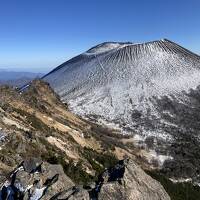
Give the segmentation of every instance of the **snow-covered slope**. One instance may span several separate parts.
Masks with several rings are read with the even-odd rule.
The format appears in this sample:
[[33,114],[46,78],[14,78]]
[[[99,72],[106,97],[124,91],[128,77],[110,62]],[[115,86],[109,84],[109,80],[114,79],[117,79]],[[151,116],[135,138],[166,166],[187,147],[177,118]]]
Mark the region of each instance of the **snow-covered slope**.
[[180,98],[183,90],[187,91],[199,85],[200,81],[200,57],[172,42],[165,39],[163,40],[141,44],[125,43],[104,43],[92,48],[86,52],[66,62],[54,70],[45,77],[45,80],[49,81],[63,100],[69,103],[71,109],[75,112],[81,115],[91,115],[100,116],[109,121],[116,121],[129,127],[135,127],[135,122],[133,118],[133,113],[139,112],[145,116],[151,112],[150,114],[155,116],[159,115],[156,110],[154,105],[151,100],[154,96],[159,97],[166,95],[175,95]]
[[[99,120],[104,123],[111,123],[122,128],[126,132],[132,133],[136,139],[144,141],[147,147],[156,151],[156,155],[165,155],[167,162],[161,161],[166,165],[166,169],[170,168],[173,175],[195,174],[196,167],[200,165],[200,154],[197,148],[200,144],[200,86],[200,57],[186,49],[168,40],[165,39],[141,44],[127,43],[118,43],[110,42],[97,45],[86,52],[62,64],[44,77],[61,97],[63,101],[67,102],[70,108],[79,115]],[[185,170],[180,171],[180,167]]]

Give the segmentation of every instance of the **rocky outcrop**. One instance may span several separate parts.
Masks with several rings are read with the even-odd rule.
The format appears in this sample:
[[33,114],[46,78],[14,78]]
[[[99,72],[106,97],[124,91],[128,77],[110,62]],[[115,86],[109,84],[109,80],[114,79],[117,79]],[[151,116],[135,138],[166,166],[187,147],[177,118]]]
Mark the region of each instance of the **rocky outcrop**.
[[89,186],[85,186],[84,189],[79,187],[74,187],[73,192],[70,190],[59,193],[50,200],[61,199],[80,200],[90,200],[88,199],[95,200],[135,200],[170,200],[170,198],[160,183],[149,176],[137,165],[134,161],[126,159],[126,160],[119,161],[119,163],[112,168],[106,170],[103,174],[98,177],[98,181],[96,183]]
[[149,176],[137,165],[131,160],[125,160],[120,163],[113,168],[107,171],[104,175],[104,180],[99,193],[98,195],[98,199],[101,200],[105,200],[103,199],[110,200],[146,200],[169,200],[170,198],[160,183],[153,179]]
[[38,159],[30,159],[23,162],[15,169],[14,169],[3,183],[1,183],[0,200],[9,199],[9,200],[28,199],[32,200],[45,199],[50,199],[52,195],[53,195],[59,191],[70,188],[74,186],[74,184],[71,179],[66,176],[61,165],[51,165],[45,162],[45,164]]
[[73,182],[65,175],[61,166],[59,165],[52,165],[47,163],[43,163],[37,159],[31,159],[23,162],[15,169],[13,171],[5,182],[1,185],[0,200],[7,199],[20,199],[33,200],[46,199],[57,200],[61,199],[76,200],[116,200],[120,199],[127,200],[170,200],[170,198],[160,183],[156,181],[149,176],[137,165],[131,160],[125,160],[121,161],[116,165],[114,167],[107,170],[101,175],[99,177],[97,182],[92,184],[89,186],[75,186]]

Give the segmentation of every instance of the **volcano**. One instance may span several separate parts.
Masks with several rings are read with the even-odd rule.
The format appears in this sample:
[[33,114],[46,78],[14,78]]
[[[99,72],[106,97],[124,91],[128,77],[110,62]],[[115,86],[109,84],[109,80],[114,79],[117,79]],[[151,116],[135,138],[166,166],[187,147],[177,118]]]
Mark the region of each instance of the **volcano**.
[[98,45],[62,64],[43,77],[44,80],[48,81],[59,95],[63,101],[67,103],[72,111],[81,116],[107,124],[111,124],[119,128],[125,133],[133,134],[138,141],[143,141],[147,147],[153,149],[153,154],[159,155],[163,154],[168,157],[162,157],[160,162],[164,163],[166,171],[171,173],[170,176],[189,177],[199,174],[195,171],[200,165],[200,145],[200,56],[167,39],[161,40],[144,43],[129,43],[107,42]]
[[[147,118],[152,119],[159,119],[160,115],[156,99],[166,96],[170,99],[174,97],[180,101],[186,100],[183,91],[187,92],[191,89],[195,89],[200,84],[200,57],[184,48],[168,40],[164,39],[162,40],[140,44],[128,43],[119,43],[109,42],[98,45],[90,49],[86,52],[62,64],[45,76],[44,79],[48,81],[59,95],[63,101],[68,103],[71,109],[77,114],[90,117],[94,116],[109,122],[113,122],[125,128],[129,128],[140,131],[141,135],[151,135],[154,133],[148,130],[151,128],[145,128],[137,122],[141,123],[141,119]],[[168,134],[160,132],[156,135],[167,138]]]

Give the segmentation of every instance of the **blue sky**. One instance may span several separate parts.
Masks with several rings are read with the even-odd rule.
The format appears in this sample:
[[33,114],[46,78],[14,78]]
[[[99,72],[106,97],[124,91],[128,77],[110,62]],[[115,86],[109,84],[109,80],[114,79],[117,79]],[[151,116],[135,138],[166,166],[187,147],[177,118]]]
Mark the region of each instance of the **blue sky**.
[[55,67],[61,63],[74,56],[101,42],[110,41],[121,41],[142,42],[164,38],[172,40],[197,53],[200,53],[200,0],[102,0],[0,0],[0,68],[28,71],[36,71],[45,72]]

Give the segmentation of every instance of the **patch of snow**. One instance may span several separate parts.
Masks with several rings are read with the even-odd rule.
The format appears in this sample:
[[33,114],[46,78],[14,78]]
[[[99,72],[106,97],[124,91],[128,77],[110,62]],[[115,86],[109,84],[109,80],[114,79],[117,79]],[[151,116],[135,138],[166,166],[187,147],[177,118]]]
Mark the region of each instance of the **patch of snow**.
[[123,130],[119,127],[120,126],[112,122],[109,122],[101,118],[99,118],[97,123],[101,124],[102,125],[106,125],[108,128],[113,129],[120,131],[121,131]]
[[158,161],[159,166],[162,167],[165,161],[167,160],[171,160],[174,158],[172,156],[166,155],[162,155],[158,154],[155,150],[150,150],[148,153],[149,157],[147,158],[150,163],[154,160]]
[[44,188],[36,188],[33,195],[30,197],[30,200],[38,200],[42,198],[40,197],[42,197],[44,192],[46,188],[47,187],[42,187]]
[[130,45],[129,43],[125,43],[121,44],[123,43],[112,42],[109,42],[105,43],[98,45],[97,46],[92,48],[83,54],[87,55],[98,54],[102,53],[116,49],[121,48],[125,46]]
[[2,129],[0,126],[0,141],[3,141],[5,138],[6,134]]
[[140,136],[142,135],[136,134],[135,134],[133,138],[135,140],[133,141],[139,142],[140,141],[144,141],[145,140],[144,137]]
[[170,180],[174,183],[181,183],[188,182],[192,182],[192,178],[182,178],[176,179],[170,178]]

